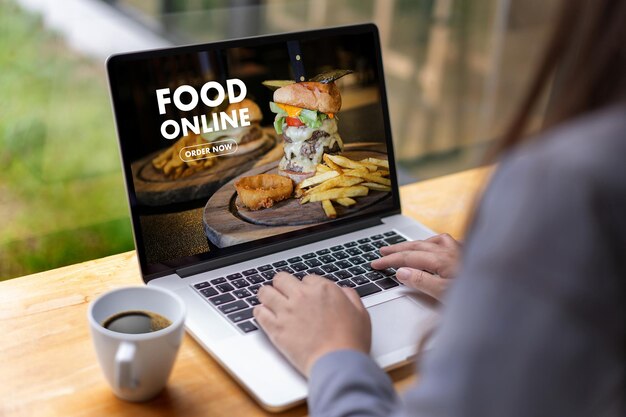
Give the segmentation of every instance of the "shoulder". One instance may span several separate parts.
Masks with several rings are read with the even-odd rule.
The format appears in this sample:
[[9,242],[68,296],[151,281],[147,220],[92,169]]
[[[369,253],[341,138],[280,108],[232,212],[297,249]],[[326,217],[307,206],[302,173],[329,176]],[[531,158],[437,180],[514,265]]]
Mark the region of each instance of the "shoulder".
[[560,185],[577,182],[579,187],[586,186],[613,189],[626,189],[626,124],[626,106],[619,105],[580,117],[572,121],[544,132],[528,144],[517,149],[503,158],[499,170],[494,177],[494,186],[504,179],[515,182],[533,179],[547,187],[551,184]]

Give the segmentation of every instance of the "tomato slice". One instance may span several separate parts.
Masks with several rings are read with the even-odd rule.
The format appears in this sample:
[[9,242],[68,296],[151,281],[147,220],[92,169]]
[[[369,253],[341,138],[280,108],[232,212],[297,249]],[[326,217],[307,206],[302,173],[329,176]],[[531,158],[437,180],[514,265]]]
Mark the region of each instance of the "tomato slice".
[[304,124],[299,118],[295,117],[286,117],[286,124],[289,126],[297,127],[304,126]]

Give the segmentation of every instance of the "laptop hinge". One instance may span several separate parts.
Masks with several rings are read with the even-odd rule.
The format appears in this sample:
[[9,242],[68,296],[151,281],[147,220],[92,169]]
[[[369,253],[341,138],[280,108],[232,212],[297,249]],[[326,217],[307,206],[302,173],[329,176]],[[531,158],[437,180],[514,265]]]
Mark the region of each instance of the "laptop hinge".
[[183,278],[249,260],[307,244],[371,227],[383,224],[380,217],[376,216],[347,224],[335,227],[331,229],[288,239],[282,242],[266,245],[261,245],[260,247],[243,251],[243,252],[220,258],[203,262],[176,270],[176,273]]

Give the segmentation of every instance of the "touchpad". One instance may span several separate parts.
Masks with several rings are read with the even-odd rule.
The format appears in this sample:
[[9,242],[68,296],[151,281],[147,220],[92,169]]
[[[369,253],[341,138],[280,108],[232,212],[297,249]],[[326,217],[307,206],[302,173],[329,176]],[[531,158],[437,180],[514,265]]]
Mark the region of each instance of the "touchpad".
[[371,317],[372,325],[372,346],[371,353],[373,357],[378,357],[408,346],[413,346],[417,347],[420,338],[430,322],[433,312],[429,309],[422,306],[415,301],[406,296],[403,296],[398,298],[375,305],[368,308]]

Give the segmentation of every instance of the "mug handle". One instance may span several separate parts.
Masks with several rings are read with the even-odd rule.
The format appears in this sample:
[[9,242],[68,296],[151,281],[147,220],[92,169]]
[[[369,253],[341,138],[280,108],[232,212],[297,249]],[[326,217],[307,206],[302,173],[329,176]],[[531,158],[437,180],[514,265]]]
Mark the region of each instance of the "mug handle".
[[137,381],[133,378],[132,367],[135,358],[136,348],[136,344],[126,341],[122,341],[118,347],[115,358],[115,385],[118,390],[132,389],[137,387]]

